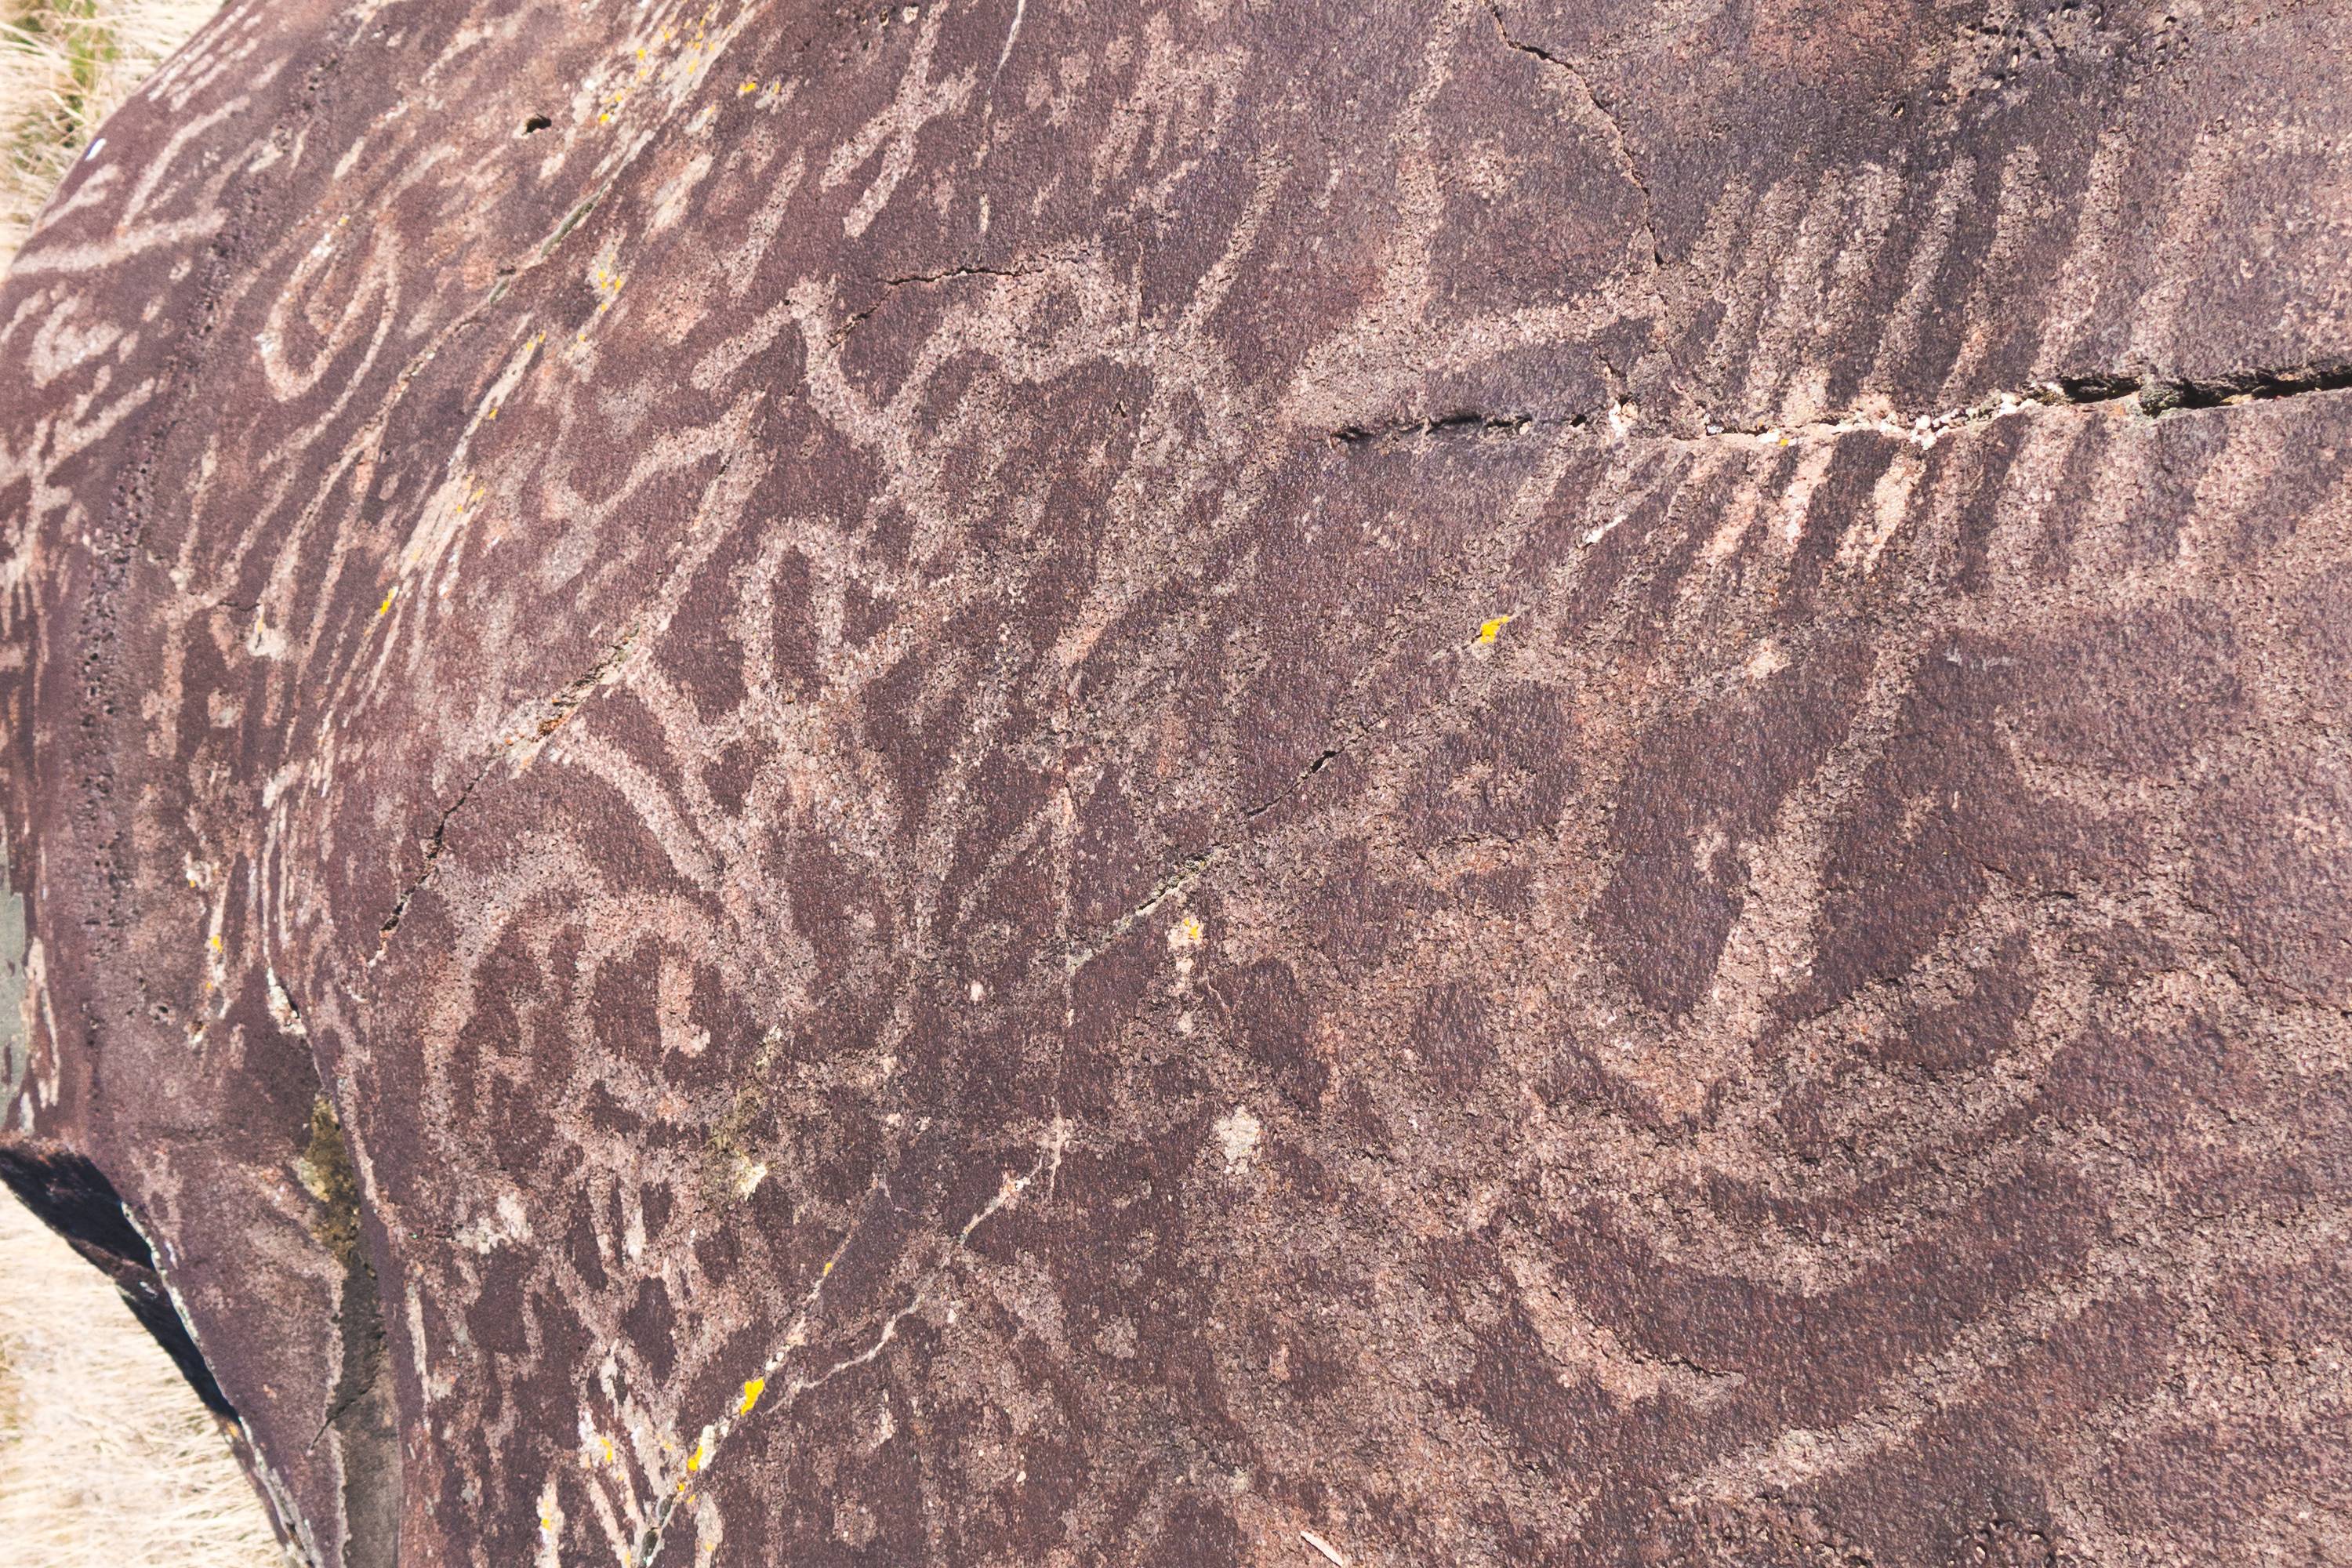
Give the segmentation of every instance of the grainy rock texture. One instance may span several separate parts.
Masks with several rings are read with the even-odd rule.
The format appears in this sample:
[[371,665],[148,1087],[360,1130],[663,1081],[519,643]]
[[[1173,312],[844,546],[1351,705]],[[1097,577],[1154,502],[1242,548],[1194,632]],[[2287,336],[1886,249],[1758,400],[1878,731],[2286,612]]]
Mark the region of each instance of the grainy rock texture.
[[1814,0],[1128,5],[243,0],[153,80],[67,182],[0,297],[0,710],[5,721],[6,1170],[27,1190],[120,1194],[139,1229],[85,1243],[168,1285],[280,1521],[315,1563],[2201,1563],[2350,1560],[2352,566],[2352,5]]

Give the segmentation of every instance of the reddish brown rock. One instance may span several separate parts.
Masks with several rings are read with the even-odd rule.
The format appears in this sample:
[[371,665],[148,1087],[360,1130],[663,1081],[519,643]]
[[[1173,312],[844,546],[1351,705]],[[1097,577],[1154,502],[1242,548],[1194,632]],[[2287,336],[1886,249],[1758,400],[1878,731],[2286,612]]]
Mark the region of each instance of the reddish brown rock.
[[239,5],[106,128],[0,291],[2,1169],[132,1290],[163,1286],[286,1530],[318,1564],[1316,1563],[2198,1563],[2352,1558],[2346,1441],[2352,902],[2346,584],[2352,581],[2352,130],[2344,5],[1300,5],[548,6]]

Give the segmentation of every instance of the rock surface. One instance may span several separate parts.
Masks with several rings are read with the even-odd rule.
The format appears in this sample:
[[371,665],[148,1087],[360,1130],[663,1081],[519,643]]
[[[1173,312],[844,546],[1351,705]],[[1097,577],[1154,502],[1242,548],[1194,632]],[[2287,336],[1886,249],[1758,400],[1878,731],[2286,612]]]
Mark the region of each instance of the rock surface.
[[313,1563],[2175,1563],[2348,1560],[2352,997],[2352,124],[2344,5],[1677,3],[826,5],[237,3],[106,128],[0,291],[0,1016],[8,1174],[128,1281],[166,1284],[279,1521]]

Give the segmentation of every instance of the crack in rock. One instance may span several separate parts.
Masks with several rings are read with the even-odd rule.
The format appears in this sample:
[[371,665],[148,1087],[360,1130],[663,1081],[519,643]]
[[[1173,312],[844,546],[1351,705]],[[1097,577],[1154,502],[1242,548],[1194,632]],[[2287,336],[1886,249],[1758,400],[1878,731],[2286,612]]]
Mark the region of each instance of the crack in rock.
[[1571,62],[1538,46],[1513,37],[1508,32],[1498,4],[1490,4],[1489,10],[1498,37],[1508,48],[1529,56],[1563,74],[1591,109],[1608,127],[1612,147],[1627,176],[1640,195],[1643,207],[1643,228],[1651,262],[1650,289],[1653,304],[1663,310],[1663,297],[1656,286],[1656,278],[1666,267],[1656,226],[1656,203],[1633,155],[1622,124],[1610,104],[1600,98],[1582,71]]
[[[1695,445],[1714,442],[1788,446],[1861,433],[1875,433],[1924,445],[2015,416],[2053,410],[2102,408],[2156,418],[2180,412],[2230,407],[2352,389],[2352,365],[2234,371],[2218,376],[2145,378],[2128,374],[2095,374],[2058,378],[1994,394],[1968,405],[1930,413],[1874,415],[1855,411],[1786,425],[1707,423],[1701,435],[1636,435],[1622,401],[1611,413],[1612,439],[1652,439]],[[1374,425],[1350,424],[1328,432],[1324,439],[1348,448],[1428,437],[1507,439],[1546,429],[1590,429],[1594,422],[1589,414],[1559,416],[1468,409]]]
[[[465,806],[500,759],[509,755],[518,744],[542,742],[570,720],[597,686],[608,679],[640,640],[647,623],[648,612],[641,611],[588,668],[539,704],[540,715],[526,735],[508,734],[484,757],[453,801],[439,813],[424,846],[424,864],[415,877],[404,887],[379,927],[379,945],[369,965],[381,962],[412,900],[435,876],[451,820]],[[671,563],[646,600],[649,605],[660,603],[687,562],[683,550],[678,560]]]
[[[803,1395],[877,1359],[895,1340],[900,1324],[922,1308],[937,1282],[968,1248],[971,1235],[1001,1211],[1018,1203],[1042,1177],[1050,1199],[1055,1176],[1075,1129],[1058,1115],[1052,1122],[1034,1162],[1024,1175],[1005,1173],[995,1193],[942,1245],[905,1304],[889,1313],[866,1349],[842,1358],[814,1376],[796,1376],[765,1401],[771,1409],[788,1410]],[[768,1382],[805,1342],[808,1326],[837,1265],[860,1233],[854,1224],[824,1262],[778,1348],[769,1355],[752,1379],[746,1379],[739,1406],[709,1425],[697,1445],[688,1475],[708,1475],[734,1430],[755,1414]],[[687,1482],[682,1479],[666,1487],[634,1560],[645,1568],[650,1568],[661,1552],[668,1524],[681,1502]],[[878,1182],[873,1190],[888,1199],[887,1184]]]

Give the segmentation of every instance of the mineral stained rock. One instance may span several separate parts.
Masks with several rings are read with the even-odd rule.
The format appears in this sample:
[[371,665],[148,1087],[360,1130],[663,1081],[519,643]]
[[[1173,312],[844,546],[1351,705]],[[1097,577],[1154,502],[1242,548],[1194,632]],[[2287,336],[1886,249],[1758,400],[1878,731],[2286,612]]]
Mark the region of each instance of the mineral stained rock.
[[133,1292],[221,1409],[289,1538],[320,1564],[2248,1563],[2352,1559],[2352,5],[1815,0],[1136,5],[239,0],[105,129],[0,291],[0,1031],[5,1174]]

